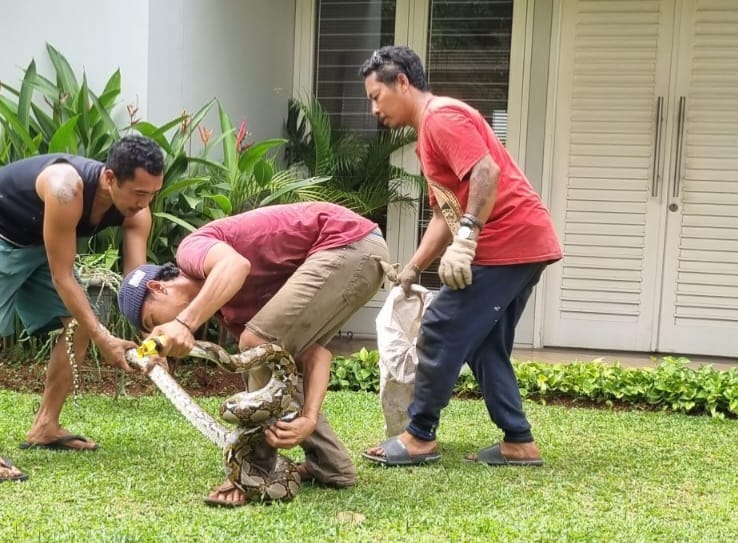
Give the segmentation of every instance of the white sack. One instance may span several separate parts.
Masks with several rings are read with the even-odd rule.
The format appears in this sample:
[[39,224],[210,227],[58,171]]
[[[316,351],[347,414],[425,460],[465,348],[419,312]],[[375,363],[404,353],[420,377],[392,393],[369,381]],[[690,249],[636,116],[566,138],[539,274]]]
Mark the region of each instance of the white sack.
[[412,400],[415,374],[417,363],[416,342],[423,313],[433,299],[433,293],[419,285],[412,285],[413,296],[405,297],[402,287],[396,286],[391,289],[385,302],[376,319],[377,343],[380,359],[380,399],[385,421],[385,432],[387,436],[394,436],[404,431],[409,421],[407,409]]

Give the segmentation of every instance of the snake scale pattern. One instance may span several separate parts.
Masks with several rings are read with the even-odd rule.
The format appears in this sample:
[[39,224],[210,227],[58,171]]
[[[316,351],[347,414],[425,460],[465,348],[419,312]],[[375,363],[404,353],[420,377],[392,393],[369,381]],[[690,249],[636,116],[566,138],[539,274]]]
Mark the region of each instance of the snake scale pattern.
[[197,341],[190,355],[208,359],[230,372],[241,373],[260,366],[267,366],[271,371],[271,377],[265,386],[257,390],[240,392],[228,398],[221,404],[220,411],[222,419],[236,424],[236,429],[229,434],[222,454],[228,479],[245,494],[249,501],[292,500],[300,487],[300,477],[293,462],[266,443],[264,429],[280,419],[291,420],[297,416],[300,408],[296,401],[297,373],[294,358],[280,346],[275,344],[264,344],[232,355],[220,346],[209,342]]
[[[157,384],[177,408],[191,420],[196,419],[198,428],[206,435],[223,446],[223,460],[228,479],[243,492],[250,502],[288,501],[295,497],[300,485],[300,477],[294,463],[268,444],[265,439],[264,429],[278,420],[290,420],[298,416],[300,408],[296,398],[298,376],[294,358],[278,344],[264,344],[233,355],[217,344],[197,340],[189,356],[206,359],[233,373],[243,373],[265,365],[271,372],[271,377],[264,387],[254,391],[243,391],[228,398],[221,404],[220,415],[226,421],[235,424],[235,429],[229,432],[205,413],[197,404],[162,368],[156,367],[164,376]],[[75,374],[77,365],[71,339],[78,322],[72,320],[66,331],[67,354]],[[143,368],[147,361],[136,354],[133,348],[126,355],[129,362]]]

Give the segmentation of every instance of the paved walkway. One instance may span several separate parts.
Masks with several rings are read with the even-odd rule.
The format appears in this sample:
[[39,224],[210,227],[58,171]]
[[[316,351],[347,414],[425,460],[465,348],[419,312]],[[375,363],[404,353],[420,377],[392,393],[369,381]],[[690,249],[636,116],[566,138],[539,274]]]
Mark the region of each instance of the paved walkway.
[[[556,348],[532,349],[519,348],[514,350],[513,355],[517,361],[532,361],[556,363],[566,363],[575,361],[588,362],[595,360],[599,360],[605,363],[619,363],[624,367],[652,367],[658,364],[660,358],[671,355],[660,353],[628,352],[568,349]],[[370,349],[376,349],[376,341],[369,339],[351,339],[344,337],[337,337],[328,345],[334,355],[347,355],[355,353],[363,347]],[[738,358],[723,358],[704,356],[689,355],[685,356],[690,360],[690,367],[696,368],[710,363],[716,370],[726,370],[738,367]]]

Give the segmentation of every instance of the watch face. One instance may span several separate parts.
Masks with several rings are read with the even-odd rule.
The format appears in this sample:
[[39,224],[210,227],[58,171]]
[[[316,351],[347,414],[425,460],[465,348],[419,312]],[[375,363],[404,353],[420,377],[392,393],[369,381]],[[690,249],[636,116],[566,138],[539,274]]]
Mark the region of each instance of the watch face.
[[469,226],[463,225],[464,226],[460,226],[457,232],[457,237],[461,238],[462,239],[471,239],[473,235],[473,230]]

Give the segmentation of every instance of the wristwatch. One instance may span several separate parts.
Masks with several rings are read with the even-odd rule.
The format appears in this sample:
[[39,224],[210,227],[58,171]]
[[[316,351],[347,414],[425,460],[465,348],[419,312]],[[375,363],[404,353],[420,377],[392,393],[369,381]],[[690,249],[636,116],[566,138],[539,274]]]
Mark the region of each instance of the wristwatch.
[[456,234],[457,238],[468,240],[472,240],[476,238],[476,234],[474,229],[474,225],[472,221],[466,217],[462,217],[460,221],[460,226]]

